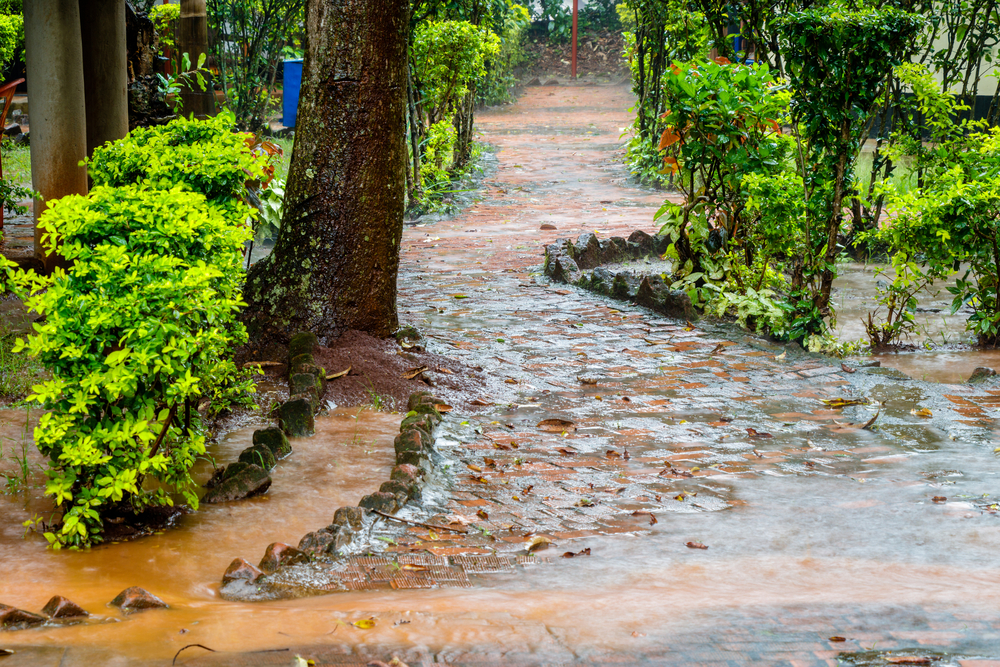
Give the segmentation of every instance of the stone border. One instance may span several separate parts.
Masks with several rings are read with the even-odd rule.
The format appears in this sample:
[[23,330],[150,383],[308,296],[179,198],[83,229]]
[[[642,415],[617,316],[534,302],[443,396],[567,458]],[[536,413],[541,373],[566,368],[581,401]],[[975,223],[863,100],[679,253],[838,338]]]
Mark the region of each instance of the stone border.
[[611,237],[602,241],[593,233],[582,233],[574,243],[569,239],[562,239],[545,247],[544,274],[554,281],[575,285],[593,292],[634,303],[669,317],[691,321],[697,320],[699,314],[684,291],[671,289],[670,284],[658,275],[646,275],[633,270],[611,271],[602,265],[663,255],[670,242],[667,237],[651,235],[637,229],[627,238]]
[[431,471],[435,428],[443,419],[436,407],[441,401],[427,391],[411,394],[408,401],[408,411],[401,422],[399,435],[394,442],[396,461],[388,480],[375,492],[364,496],[356,507],[342,507],[337,509],[330,525],[302,536],[297,548],[281,543],[272,543],[267,546],[263,557],[257,566],[242,558],[236,558],[223,574],[220,595],[227,600],[252,601],[289,596],[272,584],[272,577],[285,568],[310,562],[315,559],[339,559],[371,549],[371,526],[384,514],[393,515],[412,500],[419,501],[424,478]]
[[[78,605],[64,597],[56,595],[49,600],[39,614],[37,614],[4,604],[0,604],[0,631],[16,631],[44,625],[51,626],[64,626],[87,622],[108,622],[112,619],[91,618],[91,614]],[[129,587],[118,594],[107,606],[119,609],[127,616],[133,613],[155,608],[166,608],[170,606],[158,597],[140,587]]]
[[307,437],[313,435],[315,427],[314,414],[319,410],[320,400],[326,389],[325,370],[316,365],[311,351],[318,341],[313,333],[304,332],[294,335],[289,344],[289,399],[274,409],[270,416],[277,418],[279,426],[254,431],[252,445],[241,452],[237,461],[217,470],[206,485],[209,490],[200,501],[207,504],[235,501],[262,494],[270,488],[272,481],[269,474],[276,463],[293,452],[287,437]]

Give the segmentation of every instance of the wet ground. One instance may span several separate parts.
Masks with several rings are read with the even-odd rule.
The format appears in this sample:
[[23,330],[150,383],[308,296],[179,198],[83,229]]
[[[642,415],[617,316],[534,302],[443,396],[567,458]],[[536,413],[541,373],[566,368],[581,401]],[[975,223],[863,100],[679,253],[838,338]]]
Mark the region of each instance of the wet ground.
[[[488,665],[504,664],[837,665],[839,656],[859,652],[875,659],[925,656],[927,665],[1000,665],[1000,579],[996,433],[1000,388],[926,382],[886,370],[846,372],[837,362],[795,353],[725,328],[673,321],[580,290],[547,284],[540,272],[543,243],[585,231],[625,236],[636,228],[650,232],[664,194],[632,186],[620,165],[619,140],[633,100],[626,86],[558,86],[530,87],[518,104],[478,116],[481,138],[497,146],[498,165],[480,202],[454,219],[409,227],[404,237],[399,314],[427,334],[430,350],[454,357],[504,380],[479,414],[449,413],[438,440],[448,493],[433,494],[428,510],[406,509],[411,519],[444,524],[464,533],[385,527],[386,554],[401,559],[496,554],[493,570],[470,576],[469,587],[438,582],[418,568],[395,589],[384,579],[364,590],[252,606],[223,602],[216,593],[223,569],[236,555],[255,561],[270,541],[290,541],[327,523],[332,510],[374,489],[365,477],[385,478],[395,417],[367,413],[330,416],[326,433],[299,443],[268,497],[186,518],[185,529],[126,545],[109,545],[84,554],[54,554],[20,538],[20,521],[37,507],[29,497],[5,495],[0,600],[37,610],[54,593],[64,594],[120,623],[29,631],[3,638],[18,651],[7,664],[166,664],[184,645],[201,644],[182,653],[176,664],[291,664],[296,653],[322,664],[364,664],[398,655],[409,664]],[[123,619],[102,605],[126,585],[144,585],[173,606]],[[541,546],[538,565],[520,566],[516,557]],[[838,408],[822,402],[853,398],[865,403]]]

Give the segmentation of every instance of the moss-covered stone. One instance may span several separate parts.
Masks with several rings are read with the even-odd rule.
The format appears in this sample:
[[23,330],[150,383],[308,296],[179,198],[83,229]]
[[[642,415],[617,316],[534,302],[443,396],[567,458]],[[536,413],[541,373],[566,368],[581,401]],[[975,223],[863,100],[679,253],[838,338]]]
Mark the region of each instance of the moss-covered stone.
[[416,466],[408,464],[403,464],[394,466],[390,474],[390,480],[394,480],[409,484],[414,484],[418,483],[421,477],[421,470]]
[[348,525],[355,530],[360,530],[363,522],[363,513],[359,507],[342,507],[336,510],[331,526],[332,525]]
[[305,353],[312,354],[313,350],[318,344],[318,340],[315,334],[311,332],[301,332],[292,336],[289,343],[289,355],[290,359],[294,359],[298,355]]
[[404,432],[397,436],[394,443],[397,464],[407,464],[415,466],[419,466],[421,461],[428,457],[427,446],[430,438],[422,431],[415,428]]
[[289,437],[304,437],[313,435],[315,430],[312,398],[308,395],[297,395],[288,400],[276,409],[274,413],[279,420],[280,426]]
[[311,367],[316,367],[315,359],[311,353],[304,353],[291,358],[289,364],[289,376],[301,372],[305,369]]
[[272,574],[280,567],[298,564],[308,562],[308,555],[286,544],[280,543],[272,543],[266,548],[264,556],[258,565],[259,569],[266,574]]
[[406,417],[401,421],[400,430],[401,433],[415,428],[420,430],[427,436],[430,441],[436,422],[432,417],[426,414],[414,414]]
[[319,398],[322,391],[322,384],[320,379],[317,375],[310,373],[298,373],[290,377],[289,386],[289,392],[291,396],[302,394],[306,394],[312,397],[314,411],[318,406]]
[[267,447],[263,445],[254,445],[242,451],[237,461],[252,465],[257,465],[267,471],[271,470],[276,464],[276,458],[273,452]]
[[287,456],[291,453],[292,449],[285,433],[279,427],[268,427],[270,428],[256,430],[253,435],[253,445],[258,445],[266,447],[270,450],[276,459],[279,460]]
[[267,491],[271,484],[272,480],[264,469],[257,465],[240,462],[236,462],[228,466],[221,482],[207,492],[202,498],[200,502],[204,504],[227,502],[262,494]]
[[419,485],[415,483],[409,484],[396,480],[390,480],[381,485],[379,491],[382,492],[392,493],[401,499],[400,505],[404,504],[409,500],[420,500],[421,496],[421,491]]
[[359,503],[359,507],[388,514],[393,514],[399,509],[400,505],[399,501],[395,494],[383,492],[382,491],[364,496]]
[[430,392],[426,391],[419,391],[411,394],[408,399],[407,406],[407,411],[413,411],[419,406],[429,402],[432,404],[438,402]]

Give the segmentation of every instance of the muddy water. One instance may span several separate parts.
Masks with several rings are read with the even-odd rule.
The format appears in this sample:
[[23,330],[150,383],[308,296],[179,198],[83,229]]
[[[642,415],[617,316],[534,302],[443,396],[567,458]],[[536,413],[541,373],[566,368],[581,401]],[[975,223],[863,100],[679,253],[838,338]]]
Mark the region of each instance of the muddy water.
[[[200,511],[183,517],[176,529],[131,542],[102,545],[81,553],[48,551],[39,535],[23,539],[22,521],[37,514],[45,518],[51,503],[42,496],[42,460],[36,451],[29,454],[29,464],[34,471],[27,487],[0,495],[0,516],[4,517],[0,539],[0,561],[3,565],[0,600],[31,610],[39,610],[54,593],[64,595],[102,617],[118,620],[121,615],[104,605],[127,586],[139,585],[163,597],[173,608],[167,613],[135,617],[125,623],[28,632],[31,643],[67,643],[84,647],[116,647],[125,655],[163,656],[183,628],[204,623],[210,627],[224,616],[233,627],[223,626],[235,646],[254,633],[240,624],[249,622],[258,608],[222,602],[217,593],[221,573],[237,555],[256,563],[269,541],[283,541],[295,545],[303,534],[328,524],[336,508],[353,504],[386,479],[393,462],[392,439],[398,431],[399,415],[355,409],[335,411],[317,419],[317,434],[312,438],[292,440],[293,454],[279,464],[272,474],[273,485],[266,495],[238,503],[204,506]],[[0,435],[7,444],[0,470],[13,474],[16,464],[11,458],[11,445],[19,454],[25,412],[1,411]],[[253,426],[229,433],[208,451],[219,463],[233,460],[251,443]],[[212,466],[202,461],[195,470],[196,480],[208,479]]]

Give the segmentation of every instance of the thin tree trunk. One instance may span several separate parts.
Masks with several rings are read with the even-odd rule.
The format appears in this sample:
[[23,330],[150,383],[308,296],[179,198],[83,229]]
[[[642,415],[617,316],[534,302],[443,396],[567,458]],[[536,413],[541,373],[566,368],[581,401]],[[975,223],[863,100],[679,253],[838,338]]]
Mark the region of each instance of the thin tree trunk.
[[306,12],[307,40],[296,134],[281,229],[272,255],[250,269],[243,297],[248,304],[243,317],[254,344],[284,341],[297,331],[313,331],[324,345],[352,328],[380,336],[390,336],[397,327],[396,284],[404,207],[406,150],[405,146],[406,46],[409,3],[405,0],[308,0]]
[[[182,0],[178,34],[178,46],[181,53],[188,53],[193,68],[197,67],[198,61],[202,54],[208,54],[208,23],[206,5],[206,0]],[[183,86],[180,93],[183,103],[182,111],[186,115],[194,114],[198,119],[216,115],[215,95],[210,75],[205,75],[206,88],[203,92],[197,85],[192,86],[188,85]]]

